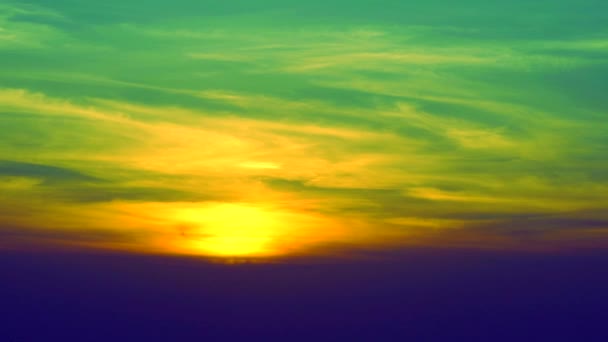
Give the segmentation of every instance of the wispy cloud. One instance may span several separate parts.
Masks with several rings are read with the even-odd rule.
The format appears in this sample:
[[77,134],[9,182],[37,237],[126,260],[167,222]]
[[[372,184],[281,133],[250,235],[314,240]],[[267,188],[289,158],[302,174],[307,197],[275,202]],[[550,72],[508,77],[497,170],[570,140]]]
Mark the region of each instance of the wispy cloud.
[[[81,229],[115,233],[120,245],[135,249],[139,243],[161,251],[163,238],[182,246],[206,245],[205,239],[180,241],[180,224],[202,236],[218,235],[201,216],[196,223],[179,221],[176,216],[197,211],[217,215],[226,208],[264,220],[294,220],[307,235],[298,237],[310,245],[328,243],[497,245],[522,242],[516,226],[541,225],[544,231],[529,242],[567,245],[576,234],[562,228],[566,225],[582,226],[581,240],[604,234],[600,225],[586,223],[590,212],[599,212],[607,206],[606,122],[601,77],[606,71],[606,34],[590,24],[563,35],[551,20],[513,13],[499,17],[509,26],[471,18],[461,9],[432,9],[434,17],[423,20],[404,10],[398,21],[376,5],[360,4],[344,15],[329,17],[302,3],[299,10],[316,15],[297,17],[289,6],[256,4],[256,12],[246,15],[231,7],[203,13],[204,21],[178,9],[152,6],[136,13],[125,10],[134,5],[123,3],[97,10],[53,4],[47,7],[9,3],[0,5],[0,47],[4,52],[0,94],[0,157],[1,218],[9,226],[45,230],[41,240],[56,230],[68,235]],[[297,250],[297,229],[273,230],[272,250],[282,241]],[[331,226],[334,233],[320,231],[315,225]],[[546,15],[562,18],[553,8]],[[548,219],[520,220],[531,215]]]

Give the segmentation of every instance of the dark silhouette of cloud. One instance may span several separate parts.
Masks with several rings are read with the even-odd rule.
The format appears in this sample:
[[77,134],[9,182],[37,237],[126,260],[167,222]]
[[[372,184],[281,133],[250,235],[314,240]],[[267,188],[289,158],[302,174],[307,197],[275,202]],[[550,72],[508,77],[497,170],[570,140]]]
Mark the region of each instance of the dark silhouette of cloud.
[[43,183],[48,184],[70,182],[98,182],[102,181],[101,179],[88,175],[72,169],[43,164],[31,163],[7,160],[0,160],[0,175],[8,176],[27,177],[42,179]]

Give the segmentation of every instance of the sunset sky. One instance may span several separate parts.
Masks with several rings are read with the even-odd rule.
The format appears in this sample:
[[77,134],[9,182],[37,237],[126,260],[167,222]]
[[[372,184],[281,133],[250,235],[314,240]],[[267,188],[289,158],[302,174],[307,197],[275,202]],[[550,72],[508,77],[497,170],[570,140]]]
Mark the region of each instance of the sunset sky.
[[591,0],[531,1],[466,1],[451,5],[441,1],[337,1],[217,0],[133,1],[6,1],[0,3],[0,249],[113,250],[141,253],[236,257],[315,255],[348,256],[353,250],[394,250],[424,246],[539,251],[608,248],[608,2]]
[[455,1],[423,0],[0,0],[0,342],[304,341],[581,342],[608,341],[608,0],[469,0]]

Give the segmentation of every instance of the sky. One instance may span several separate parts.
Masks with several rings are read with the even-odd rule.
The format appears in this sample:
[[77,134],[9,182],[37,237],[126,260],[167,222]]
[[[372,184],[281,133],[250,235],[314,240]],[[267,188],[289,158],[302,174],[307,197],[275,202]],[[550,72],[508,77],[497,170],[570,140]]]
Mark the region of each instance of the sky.
[[479,1],[398,0],[176,0],[170,1],[0,0],[0,341],[607,341],[608,273],[608,30],[608,3],[604,0]]
[[541,251],[608,248],[608,61],[608,3],[599,0],[521,1],[462,1],[451,5],[438,1],[273,1],[130,1],[6,1],[0,3],[0,248],[4,250],[111,250],[132,253],[218,257],[352,256],[363,249],[380,252],[425,247]]

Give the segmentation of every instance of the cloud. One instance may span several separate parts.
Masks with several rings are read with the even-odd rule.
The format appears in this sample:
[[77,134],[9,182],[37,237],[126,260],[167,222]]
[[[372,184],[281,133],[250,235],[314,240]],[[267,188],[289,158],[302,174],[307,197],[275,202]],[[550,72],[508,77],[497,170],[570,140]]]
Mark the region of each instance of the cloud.
[[28,163],[6,160],[0,160],[0,175],[18,177],[29,177],[42,179],[45,184],[49,184],[61,182],[98,182],[102,180],[74,170],[65,168],[40,164]]
[[[143,214],[144,210],[168,209],[190,203],[197,208],[207,208],[210,201],[268,206],[330,220],[371,241],[422,242],[425,236],[438,243],[501,244],[513,237],[499,232],[503,224],[528,224],[519,218],[555,214],[556,222],[538,220],[537,224],[555,228],[556,235],[544,234],[543,238],[567,239],[557,220],[596,231],[584,221],[585,212],[606,208],[606,127],[601,85],[605,32],[579,26],[566,33],[555,24],[565,17],[553,8],[543,11],[544,16],[516,15],[512,4],[502,5],[503,14],[475,4],[476,19],[470,17],[471,4],[449,9],[423,5],[415,11],[394,10],[400,17],[368,1],[344,11],[331,7],[323,14],[309,4],[292,5],[313,16],[295,17],[291,5],[254,4],[259,11],[246,15],[237,8],[215,7],[195,18],[185,7],[154,4],[141,11],[129,11],[133,4],[110,4],[125,11],[109,12],[100,7],[66,6],[61,2],[46,5],[53,10],[20,4],[1,4],[0,47],[6,51],[0,96],[1,154],[6,161],[0,162],[2,219],[14,225],[50,229],[135,230],[156,248],[162,238],[175,235],[176,222]],[[571,212],[581,212],[582,220],[567,219]],[[413,4],[394,4],[394,9],[410,8]],[[497,234],[484,234],[482,227]],[[285,21],[275,20],[278,12]]]
[[467,223],[464,229],[447,232],[446,236],[439,238],[448,240],[452,238],[456,240],[461,239],[499,239],[507,246],[518,246],[525,249],[555,249],[598,248],[607,242],[608,236],[608,217],[601,212],[586,211],[580,212],[575,211],[568,213],[544,214],[518,217],[514,215],[510,217],[505,217],[501,219],[485,220]]
[[105,245],[116,245],[120,243],[126,244],[132,243],[137,233],[136,231],[127,231],[119,232],[102,229],[97,230],[91,229],[84,230],[77,234],[73,232],[54,229],[50,229],[46,230],[38,228],[23,226],[8,226],[4,222],[0,227],[0,249],[4,250],[9,249],[16,249],[18,250],[35,248],[37,251],[44,250],[80,249],[99,248]]
[[41,7],[23,4],[11,4],[10,2],[0,5],[0,50],[31,49],[41,49],[49,46],[50,42],[62,42],[66,37],[61,30],[54,27],[53,23],[57,22],[61,22],[66,19],[58,12]]

